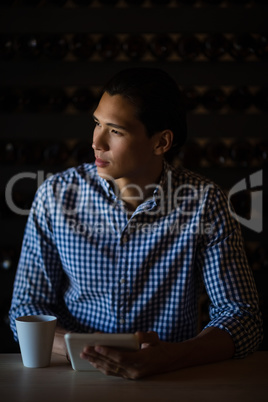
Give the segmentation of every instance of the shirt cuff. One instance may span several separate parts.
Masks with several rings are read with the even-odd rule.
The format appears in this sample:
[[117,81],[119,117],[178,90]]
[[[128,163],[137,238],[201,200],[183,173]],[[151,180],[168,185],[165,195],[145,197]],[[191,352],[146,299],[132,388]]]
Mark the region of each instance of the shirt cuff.
[[210,327],[216,327],[229,333],[233,340],[235,348],[234,358],[244,358],[250,353],[254,352],[258,347],[262,339],[262,334],[259,327],[251,320],[248,317],[243,319],[244,322],[233,317],[220,317],[214,319],[207,324],[204,329]]

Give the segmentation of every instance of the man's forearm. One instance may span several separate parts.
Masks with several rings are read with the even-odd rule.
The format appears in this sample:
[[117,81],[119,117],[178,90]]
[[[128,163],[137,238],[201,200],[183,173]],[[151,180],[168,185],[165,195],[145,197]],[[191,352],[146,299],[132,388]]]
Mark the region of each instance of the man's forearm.
[[197,336],[184,342],[177,344],[178,352],[178,358],[173,363],[175,369],[220,361],[232,358],[235,351],[234,343],[231,336],[226,331],[213,327],[208,327]]

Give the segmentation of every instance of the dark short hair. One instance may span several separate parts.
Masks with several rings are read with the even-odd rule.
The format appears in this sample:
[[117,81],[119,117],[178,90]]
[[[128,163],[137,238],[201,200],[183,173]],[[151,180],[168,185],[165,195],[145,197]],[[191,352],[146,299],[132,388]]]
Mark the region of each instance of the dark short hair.
[[170,162],[175,158],[186,139],[187,135],[186,113],[182,94],[178,86],[171,76],[163,70],[155,68],[129,68],[118,73],[103,87],[102,94],[106,92],[110,95],[120,95],[126,98],[135,106],[138,119],[143,123],[147,131],[147,135],[150,137],[157,132],[167,129],[170,129],[173,133],[174,137],[171,149],[165,154],[165,158]]

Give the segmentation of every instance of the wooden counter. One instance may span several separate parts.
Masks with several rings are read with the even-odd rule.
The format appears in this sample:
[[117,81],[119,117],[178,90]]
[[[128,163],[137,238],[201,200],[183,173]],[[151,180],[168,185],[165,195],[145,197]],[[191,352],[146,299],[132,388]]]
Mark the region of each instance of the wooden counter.
[[230,360],[219,363],[184,369],[179,371],[166,374],[148,377],[137,381],[127,380],[117,377],[108,377],[97,371],[83,372],[75,372],[64,358],[53,355],[50,367],[37,369],[25,368],[22,363],[20,354],[0,354],[0,402],[67,402],[71,401],[76,402],[124,402],[190,402],[194,401],[215,402],[268,402],[268,352],[256,352],[245,359],[239,360]]

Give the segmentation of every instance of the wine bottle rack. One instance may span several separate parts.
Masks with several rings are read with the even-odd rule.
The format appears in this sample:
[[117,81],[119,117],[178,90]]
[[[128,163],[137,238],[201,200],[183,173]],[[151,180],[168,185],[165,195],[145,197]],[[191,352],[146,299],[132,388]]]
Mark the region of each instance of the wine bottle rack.
[[[17,113],[64,113],[68,114],[89,113],[96,104],[100,93],[101,87],[64,87],[56,88],[32,87],[28,88],[20,87],[13,88],[7,87],[3,87],[0,91],[0,114]],[[185,88],[181,86],[183,93],[187,110],[189,112],[201,114],[215,112],[225,114],[240,112],[251,114],[259,114],[268,112],[268,88],[260,87],[220,87],[216,88],[202,87],[187,87]]]
[[[263,170],[264,231],[259,234],[242,227],[248,257],[257,283],[264,320],[265,333],[268,334],[268,304],[266,287],[268,277],[267,232],[267,172],[268,150],[267,140],[268,124],[268,83],[267,79],[268,63],[267,19],[268,11],[267,1],[239,0],[228,1],[211,0],[2,0],[0,7],[0,164],[1,171],[0,190],[0,218],[2,230],[0,234],[0,322],[1,352],[18,351],[8,327],[8,312],[16,268],[28,210],[39,184],[52,173],[93,159],[91,144],[93,127],[91,116],[102,85],[115,73],[126,67],[150,66],[163,68],[172,75],[183,91],[188,111],[188,140],[176,159],[176,166],[183,165],[209,177],[221,186],[227,194],[233,185],[258,170]],[[250,211],[250,191],[245,191],[232,199],[234,208],[239,215],[247,217]],[[6,198],[6,189],[10,179],[22,172],[27,172],[26,179],[17,181],[12,194],[14,205],[25,214],[20,214],[10,208]],[[207,300],[204,295],[200,311],[201,325],[207,321]],[[268,349],[267,334],[261,348]]]
[[85,60],[95,61],[110,60],[126,61],[133,60],[154,61],[154,60],[187,61],[256,61],[268,59],[268,35],[263,33],[246,33],[234,34],[224,33],[208,34],[204,33],[186,34],[171,33],[167,34],[141,33],[128,35],[123,33],[109,34],[102,35],[97,33],[91,34],[82,33],[74,34],[54,34],[26,33],[21,35],[11,34],[2,35],[0,41],[0,60],[29,60],[34,61],[41,60],[64,60],[68,61]]
[[124,7],[128,6],[145,7],[153,7],[157,6],[168,7],[173,7],[186,5],[194,7],[199,7],[211,5],[222,7],[227,7],[235,5],[251,7],[257,5],[264,5],[266,4],[265,0],[231,0],[227,1],[221,0],[155,0],[68,0],[2,0],[2,4],[10,7],[23,6],[41,7],[45,6],[68,7],[96,7],[105,6]]

